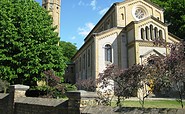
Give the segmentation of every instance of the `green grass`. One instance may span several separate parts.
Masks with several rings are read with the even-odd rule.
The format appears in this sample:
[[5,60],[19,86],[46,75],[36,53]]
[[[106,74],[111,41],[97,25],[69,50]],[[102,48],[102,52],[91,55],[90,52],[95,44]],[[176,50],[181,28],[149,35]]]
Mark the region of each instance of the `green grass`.
[[[144,107],[147,108],[179,108],[179,109],[181,108],[181,104],[175,100],[148,100],[146,101],[145,102]],[[141,103],[140,105],[139,101],[133,101],[127,100],[123,102],[122,101],[122,105],[125,107],[141,107]],[[112,102],[112,106],[116,106],[116,102]],[[183,102],[184,106],[184,110],[185,108],[185,101]]]

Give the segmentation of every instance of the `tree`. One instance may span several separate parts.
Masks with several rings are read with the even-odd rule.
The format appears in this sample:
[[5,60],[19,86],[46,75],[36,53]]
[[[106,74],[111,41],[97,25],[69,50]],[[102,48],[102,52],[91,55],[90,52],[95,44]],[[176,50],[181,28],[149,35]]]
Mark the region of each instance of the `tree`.
[[177,92],[179,98],[177,98],[180,103],[182,108],[183,108],[183,95],[185,95],[185,87],[184,89],[185,81],[185,59],[184,46],[184,42],[177,43],[173,44],[169,43],[166,45],[167,44],[163,42],[159,42],[156,44],[166,46],[170,51],[170,53],[166,56],[165,57],[153,55],[148,58],[147,60],[148,64],[151,60],[153,64],[149,64],[150,68],[149,66],[146,70],[145,68],[145,73],[150,75],[150,78],[153,80],[154,84],[155,91],[164,91],[164,88],[168,88],[169,91],[176,90],[172,92]]
[[[137,93],[137,90],[143,86],[143,84],[141,83],[139,83],[145,79],[145,74],[144,76],[142,72],[143,70],[143,66],[138,64],[139,65],[134,65],[131,67],[127,69],[121,69],[119,68],[115,65],[111,65],[106,68],[103,73],[101,73],[97,82],[99,85],[100,91],[103,90],[102,94],[113,93],[117,96],[117,106],[121,106],[121,102]],[[112,87],[114,88],[109,88]],[[113,84],[112,82],[113,80]]]
[[[108,86],[112,86],[114,88],[110,88],[104,93],[109,93],[113,91],[114,91],[114,94],[118,97],[117,104],[119,106],[121,106],[121,100],[123,100],[132,96],[134,92],[138,91],[138,98],[143,108],[144,106],[145,98],[146,98],[152,93],[158,91],[165,91],[165,89],[173,90],[177,90],[172,92],[177,92],[179,96],[178,100],[183,108],[183,95],[185,95],[185,90],[184,86],[185,82],[185,58],[184,47],[184,43],[180,43],[174,44],[168,43],[168,44],[156,41],[154,45],[162,45],[167,47],[170,51],[170,52],[167,56],[159,55],[151,55],[144,63],[146,64],[140,65],[134,65],[131,67],[127,69],[121,69],[114,65],[111,65],[106,68],[104,72],[100,74],[99,81],[96,82],[99,83],[99,88],[104,89],[105,91]],[[106,101],[110,103],[109,99]],[[110,82],[111,79],[114,83]]]
[[170,85],[170,83],[168,75],[166,75],[166,69],[165,60],[165,56],[161,55],[157,55],[153,54],[155,55],[150,55],[147,59],[142,62],[144,63],[143,65],[142,74],[139,75],[145,75],[145,79],[141,81],[143,85],[141,89],[141,97],[138,97],[141,105],[144,107],[145,98],[156,93],[156,91],[159,92],[163,90],[161,89],[168,88]]
[[185,30],[184,32],[185,28],[185,0],[150,0],[153,2],[159,5],[159,6],[164,8],[164,12],[165,22],[169,24],[169,27],[168,28],[170,32],[179,37],[185,39]]
[[60,41],[60,44],[59,44],[62,49],[63,54],[66,58],[67,60],[66,59],[67,62],[71,62],[71,58],[74,56],[77,51],[77,48],[75,44],[69,43],[71,42]]
[[52,19],[46,10],[41,7],[33,0],[0,0],[0,41],[0,79],[6,80],[12,84],[20,84],[35,85],[37,80],[40,80],[44,76],[43,72],[49,70],[53,69],[56,75],[60,76],[64,73],[65,63],[61,48],[57,44],[59,40],[58,33],[53,31],[57,28],[52,26]]
[[184,89],[185,83],[185,55],[184,51],[185,47],[184,48],[185,44],[184,42],[179,42],[181,43],[172,44],[168,44],[168,48],[169,47],[171,52],[170,53],[166,58],[165,61],[166,59],[165,64],[167,65],[166,69],[167,67],[166,71],[168,71],[169,76],[171,84],[172,84],[171,86],[176,89],[176,92],[177,90],[179,96],[178,101],[180,102],[182,109],[183,107],[183,95],[185,95],[185,87]]

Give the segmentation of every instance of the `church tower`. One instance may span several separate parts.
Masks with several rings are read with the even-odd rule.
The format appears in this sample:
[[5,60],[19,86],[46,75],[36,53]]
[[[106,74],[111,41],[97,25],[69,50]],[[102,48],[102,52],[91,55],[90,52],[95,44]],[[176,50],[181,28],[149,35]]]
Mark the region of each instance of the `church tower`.
[[50,11],[50,15],[52,16],[53,20],[53,25],[56,26],[57,26],[56,32],[58,32],[60,36],[60,14],[61,4],[61,0],[42,0],[42,7],[49,11]]

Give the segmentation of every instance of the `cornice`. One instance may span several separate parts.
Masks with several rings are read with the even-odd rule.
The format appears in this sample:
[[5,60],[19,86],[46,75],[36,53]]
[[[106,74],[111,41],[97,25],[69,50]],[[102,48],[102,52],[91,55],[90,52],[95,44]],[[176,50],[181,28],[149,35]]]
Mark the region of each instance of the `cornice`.
[[106,38],[115,34],[118,34],[118,32],[114,32],[110,33],[106,35],[105,35],[102,37],[98,38],[98,40],[100,40]]
[[[124,2],[120,2],[116,3],[119,4],[123,5],[130,2],[137,1],[133,3],[133,4],[137,2],[144,1],[156,8],[164,12],[164,9],[162,8],[158,5],[154,3],[149,0],[142,0],[138,1],[134,0],[125,0]],[[132,4],[132,3],[131,2],[131,4]]]
[[140,46],[147,47],[159,47],[164,48],[164,46],[160,45],[162,46],[156,46],[158,45],[155,46],[154,41],[146,41],[140,40],[136,40],[134,41],[133,41],[129,43],[128,42],[128,47],[130,47],[134,45],[136,43],[140,44],[138,45]]
[[168,35],[179,41],[180,41],[184,40],[180,38],[173,34],[169,32],[168,31]]

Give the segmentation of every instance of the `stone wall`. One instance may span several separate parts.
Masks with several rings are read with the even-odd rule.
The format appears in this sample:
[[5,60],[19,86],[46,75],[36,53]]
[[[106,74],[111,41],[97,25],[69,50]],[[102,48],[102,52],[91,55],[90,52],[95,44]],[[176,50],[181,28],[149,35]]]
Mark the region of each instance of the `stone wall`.
[[[68,114],[68,102],[67,100],[55,99],[40,98],[26,97],[25,94],[26,90],[30,89],[29,88],[29,86],[19,85],[12,85],[9,90],[9,94],[0,94],[0,114]],[[78,114],[77,112],[76,114]]]
[[66,101],[65,101],[58,99],[54,99],[38,98],[31,98],[28,97],[24,98],[20,98],[16,100],[14,108],[15,108],[14,111],[15,111],[14,114],[67,114],[67,105]]
[[68,100],[56,99],[41,98],[27,97],[25,95],[27,89],[28,91],[29,87],[30,86],[18,85],[12,85],[9,90],[9,94],[0,94],[0,114],[80,114],[82,109],[86,106],[89,105],[89,106],[96,105],[96,104],[94,100],[97,96],[95,93],[91,92],[81,91],[67,92]]
[[129,107],[125,108],[115,108],[103,106],[96,106],[98,105],[95,100],[98,96],[93,92],[79,91],[67,92],[68,100],[56,99],[40,98],[26,97],[25,95],[25,91],[30,88],[28,86],[18,85],[17,85],[10,86],[10,90],[9,88],[10,93],[8,94],[0,94],[0,114],[118,114],[122,113],[127,114],[156,114],[160,113],[165,114],[185,114],[185,110],[183,109],[160,109],[150,108],[152,109],[132,108]]
[[0,94],[0,114],[7,114],[7,110],[8,102],[9,98],[8,100],[8,94]]
[[142,108],[128,107],[124,107],[120,108],[116,107],[116,108],[105,106],[89,106],[85,108],[83,108],[85,109],[81,111],[81,114],[185,114],[185,110],[183,109],[174,109],[158,108]]
[[87,106],[96,106],[97,104],[95,100],[98,97],[96,93],[94,92],[89,92],[81,90],[77,91],[75,91],[67,92],[67,97],[69,98],[68,103],[68,114],[79,114],[81,113],[81,109],[82,110]]

